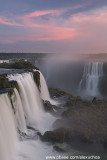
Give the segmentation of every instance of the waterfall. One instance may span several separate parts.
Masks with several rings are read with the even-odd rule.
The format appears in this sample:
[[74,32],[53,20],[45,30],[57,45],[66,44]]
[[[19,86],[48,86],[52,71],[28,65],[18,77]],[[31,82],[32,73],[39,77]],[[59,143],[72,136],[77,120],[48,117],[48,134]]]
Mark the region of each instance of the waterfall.
[[[19,108],[21,116],[20,120],[18,120],[19,123],[17,124],[22,125],[21,120],[22,117],[23,127],[22,128],[26,129],[24,123],[23,113],[22,113],[24,110],[24,116],[25,114],[27,126],[31,126],[42,132],[43,132],[50,128],[52,122],[56,119],[48,113],[45,113],[44,109],[43,108],[42,102],[41,100],[39,91],[35,83],[33,78],[33,74],[31,73],[24,73],[22,74],[18,74],[10,75],[8,76],[9,80],[13,80],[17,81],[19,89],[20,94],[20,98],[18,94],[17,93],[17,98],[16,107]],[[15,90],[15,94],[16,96],[16,92]],[[51,119],[51,124],[50,122]],[[19,107],[20,105],[20,109]]]
[[79,89],[80,93],[81,91],[85,93],[85,95],[92,96],[98,96],[100,95],[99,88],[99,80],[103,75],[103,63],[101,62],[91,62],[87,64],[85,64],[84,69],[83,75],[81,80],[79,84]]
[[[0,96],[0,160],[17,160],[21,159],[24,160],[24,157],[28,156],[27,160],[28,159],[34,160],[36,155],[42,160],[43,156],[41,159],[42,153],[43,151],[45,155],[45,148],[46,150],[45,144],[43,145],[44,149],[40,151],[38,150],[38,146],[42,147],[42,144],[39,139],[34,141],[30,140],[26,141],[28,140],[19,141],[18,139],[19,133],[19,129],[21,133],[22,132],[26,133],[26,136],[30,136],[34,134],[35,137],[35,135],[36,129],[37,131],[39,130],[42,134],[46,131],[48,130],[52,130],[52,125],[56,118],[49,114],[44,111],[41,100],[39,91],[34,81],[32,73],[25,73],[21,74],[17,74],[9,75],[7,76],[10,81],[14,81],[13,80],[17,82],[19,88],[15,88],[12,95],[11,96],[6,93],[1,95]],[[27,126],[33,127],[35,130],[35,132],[26,128],[28,127]],[[36,146],[37,150],[36,152],[35,148]],[[33,148],[33,153],[32,151]],[[19,149],[19,154],[18,152]]]
[[2,94],[4,95],[0,95],[0,160],[15,160],[15,155],[18,142],[16,126],[15,127],[15,123],[12,107],[10,101],[7,94]]
[[22,104],[20,96],[17,90],[18,89],[14,89],[14,93],[12,97],[12,101],[15,111],[15,116],[18,129],[20,129],[20,131],[24,132],[25,134],[27,129],[26,126],[25,117]]
[[41,91],[41,97],[43,100],[47,100],[51,102],[50,103],[54,105],[58,105],[59,103],[56,101],[52,99],[51,99],[48,88],[46,81],[42,73],[39,71],[40,73],[40,77]]

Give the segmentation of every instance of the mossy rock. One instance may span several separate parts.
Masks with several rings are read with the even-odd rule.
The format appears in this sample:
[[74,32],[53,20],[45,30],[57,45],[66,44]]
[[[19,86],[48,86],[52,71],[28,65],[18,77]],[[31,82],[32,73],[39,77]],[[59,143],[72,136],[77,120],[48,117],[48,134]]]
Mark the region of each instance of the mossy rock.
[[36,72],[33,72],[33,76],[34,80],[40,90],[40,85],[41,87],[40,82],[40,73],[38,71],[34,71]]
[[9,79],[5,77],[8,75],[2,74],[4,75],[0,75],[0,89],[10,88],[11,87],[9,81],[7,80]]
[[14,93],[14,89],[13,88],[9,90],[8,93],[9,97],[11,98]]
[[11,88],[16,88],[20,94],[20,91],[17,81],[10,81]]
[[14,106],[12,102],[12,96],[14,93],[14,89],[12,88],[8,91],[8,94],[12,107],[13,110],[14,112],[15,115],[15,110]]

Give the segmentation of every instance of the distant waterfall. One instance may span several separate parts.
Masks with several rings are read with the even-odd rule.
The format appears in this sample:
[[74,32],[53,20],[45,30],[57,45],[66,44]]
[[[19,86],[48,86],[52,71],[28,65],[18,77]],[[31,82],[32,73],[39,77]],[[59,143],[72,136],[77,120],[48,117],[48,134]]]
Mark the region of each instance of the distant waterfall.
[[86,95],[87,97],[87,95],[90,96],[96,96],[100,95],[99,90],[99,85],[98,87],[99,83],[100,76],[101,78],[103,75],[103,63],[101,62],[91,62],[93,63],[89,62],[91,63],[85,64],[84,69],[83,75],[81,80],[79,84],[79,90],[80,92],[84,92]]
[[14,116],[11,104],[7,94],[2,94],[4,95],[0,95],[0,160],[15,160],[17,144],[18,144],[17,132],[15,124]]

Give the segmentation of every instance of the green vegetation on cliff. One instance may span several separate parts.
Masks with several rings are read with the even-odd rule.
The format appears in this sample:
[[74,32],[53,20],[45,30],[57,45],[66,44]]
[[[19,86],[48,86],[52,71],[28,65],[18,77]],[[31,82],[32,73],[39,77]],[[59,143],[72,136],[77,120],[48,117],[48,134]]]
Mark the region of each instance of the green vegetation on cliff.
[[[40,70],[31,63],[28,61],[26,61],[22,59],[20,60],[16,60],[15,62],[9,63],[2,63],[0,64],[0,68],[13,69],[23,69],[25,73],[26,72],[31,72],[33,73],[33,77],[36,84],[37,84],[38,88],[40,88],[40,73],[37,71]],[[16,81],[12,81],[10,82],[7,77],[7,74],[3,74],[1,75],[0,76],[0,89],[12,88],[16,88],[19,92],[19,88],[18,85]],[[38,70],[36,71],[32,70],[34,69]]]
[[34,71],[36,72],[33,72],[33,76],[34,80],[38,87],[39,89],[41,85],[40,84],[40,73],[38,71]]
[[38,68],[33,65],[33,64],[28,61],[26,61],[23,59],[19,60],[14,61],[16,62],[8,63],[2,63],[0,64],[0,68],[4,68],[13,69],[37,69],[38,71]]

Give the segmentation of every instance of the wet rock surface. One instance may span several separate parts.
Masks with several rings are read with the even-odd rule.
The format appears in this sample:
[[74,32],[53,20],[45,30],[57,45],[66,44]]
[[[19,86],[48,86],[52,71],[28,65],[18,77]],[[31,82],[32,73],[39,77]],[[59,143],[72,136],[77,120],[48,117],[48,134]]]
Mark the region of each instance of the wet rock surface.
[[[71,141],[72,143],[72,139],[76,139],[75,138],[84,143],[95,143],[93,142],[103,143],[106,148],[107,144],[107,104],[107,100],[103,99],[98,99],[94,97],[92,100],[84,99],[78,96],[73,96],[67,93],[62,91],[59,89],[50,89],[50,93],[53,98],[55,96],[58,97],[64,96],[66,100],[66,101],[65,105],[66,109],[61,115],[61,118],[56,120],[53,125],[54,127],[55,128],[60,129],[58,128],[63,128],[72,135],[72,137],[69,142]],[[56,139],[54,140],[58,142],[57,138],[54,136],[57,135],[56,129],[55,131],[46,132],[43,136],[45,140],[48,140],[53,141],[53,139],[51,138],[55,138]],[[63,132],[61,132],[59,133],[63,135]]]
[[55,113],[55,110],[58,110],[58,107],[54,105],[53,105],[48,101],[47,100],[45,101],[43,100],[44,107],[45,111],[51,113]]
[[68,130],[64,128],[60,128],[58,129],[53,131],[49,131],[45,132],[43,136],[40,138],[44,141],[48,141],[53,143],[57,142],[58,143],[71,142],[72,140],[72,134],[73,136],[72,132],[71,132]]

